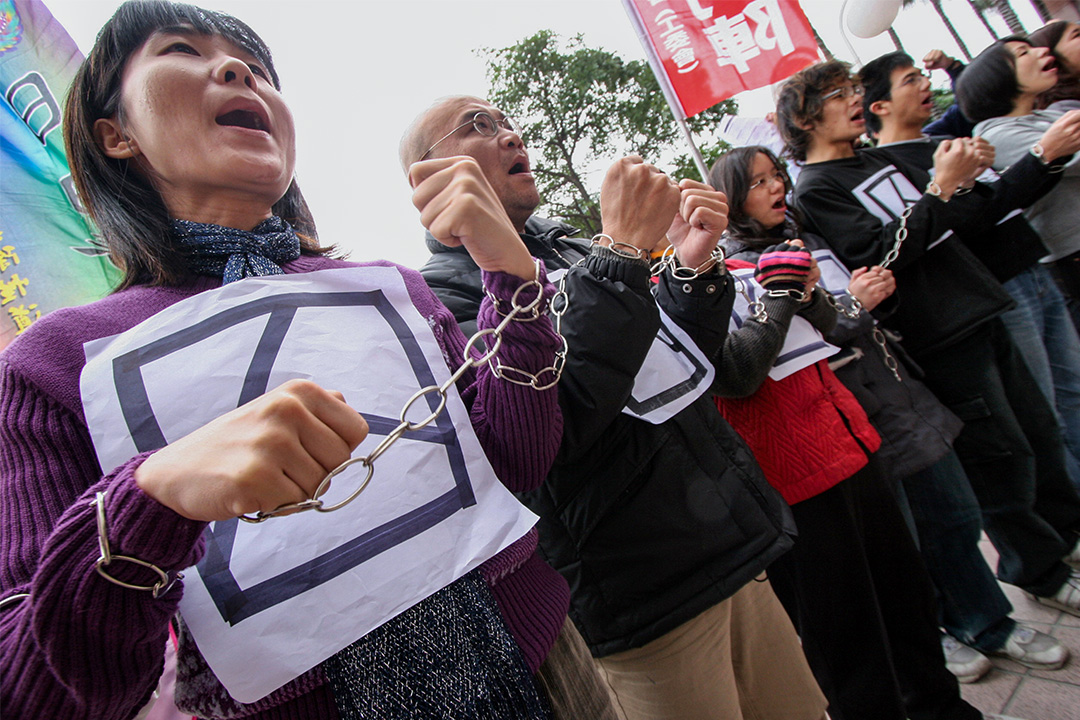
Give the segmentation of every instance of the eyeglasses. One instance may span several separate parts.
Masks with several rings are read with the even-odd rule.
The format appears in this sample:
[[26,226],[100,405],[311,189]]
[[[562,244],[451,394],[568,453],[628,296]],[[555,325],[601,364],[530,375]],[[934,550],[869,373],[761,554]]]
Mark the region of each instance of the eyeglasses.
[[771,173],[755,182],[750,185],[747,192],[751,192],[760,187],[763,187],[775,181],[778,181],[786,188],[788,180],[787,174],[782,170],[778,169],[774,169]]
[[822,96],[822,101],[827,101],[833,98],[838,97],[845,99],[852,97],[854,95],[862,96],[865,91],[863,86],[859,85],[846,85],[835,89],[827,93]]
[[900,87],[905,87],[925,80],[929,81],[931,76],[927,71],[920,71],[919,72],[907,75],[900,84]]
[[424,160],[438,145],[450,137],[459,130],[471,124],[480,135],[491,137],[497,135],[500,127],[508,130],[516,134],[520,137],[523,132],[521,128],[512,118],[504,115],[502,119],[497,120],[489,113],[481,111],[474,114],[471,119],[456,127],[437,141],[421,156],[420,161]]

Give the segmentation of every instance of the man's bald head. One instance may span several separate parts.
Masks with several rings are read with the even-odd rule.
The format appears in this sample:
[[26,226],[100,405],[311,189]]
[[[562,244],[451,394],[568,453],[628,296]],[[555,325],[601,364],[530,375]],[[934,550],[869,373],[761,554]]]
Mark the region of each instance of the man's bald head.
[[[540,202],[527,151],[515,124],[509,122],[504,113],[485,100],[471,96],[460,95],[441,98],[418,117],[404,134],[399,147],[399,157],[406,174],[412,164],[419,161],[467,155],[476,160],[515,227],[522,233],[526,222]],[[489,116],[489,121],[482,126],[476,123],[477,114]],[[436,142],[437,147],[424,157]]]
[[406,174],[413,163],[418,162],[427,150],[449,130],[442,129],[447,125],[447,118],[456,118],[460,108],[472,104],[487,104],[483,99],[465,95],[455,95],[440,98],[414,119],[403,135],[399,145],[399,159]]

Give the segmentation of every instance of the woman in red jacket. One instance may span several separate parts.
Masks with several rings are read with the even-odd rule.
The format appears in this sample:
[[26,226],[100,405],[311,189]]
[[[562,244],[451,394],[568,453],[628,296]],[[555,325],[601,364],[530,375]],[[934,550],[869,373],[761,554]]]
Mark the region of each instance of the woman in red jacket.
[[[786,356],[781,360],[799,369],[779,379],[769,378],[796,315],[810,323],[819,333],[827,333],[836,322],[836,311],[823,290],[815,288],[820,272],[798,239],[786,208],[787,177],[772,154],[735,152],[717,162],[710,177],[729,197],[729,232],[761,252],[754,274],[763,309],[728,335],[714,388],[718,409],[749,444],[769,481],[791,505],[799,533],[794,548],[770,567],[770,580],[801,635],[808,660],[830,703],[829,713],[834,720],[874,717],[886,720],[982,717],[961,699],[955,678],[947,671],[939,640],[934,591],[898,505],[873,456],[881,441],[858,402],[834,375],[824,359],[808,363]],[[855,293],[869,310],[884,296],[875,273],[857,273]],[[748,262],[728,261],[730,270],[755,267]]]

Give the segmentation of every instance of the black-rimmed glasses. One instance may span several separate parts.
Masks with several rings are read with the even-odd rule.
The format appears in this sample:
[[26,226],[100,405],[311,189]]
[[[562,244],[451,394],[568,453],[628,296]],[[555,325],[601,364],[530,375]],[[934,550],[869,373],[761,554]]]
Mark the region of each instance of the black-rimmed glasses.
[[421,156],[420,161],[424,160],[438,145],[450,137],[459,130],[471,124],[479,134],[490,137],[497,135],[500,127],[515,133],[520,137],[522,133],[521,127],[511,118],[505,115],[498,120],[485,111],[479,111],[473,115],[471,119],[456,127],[437,141]]

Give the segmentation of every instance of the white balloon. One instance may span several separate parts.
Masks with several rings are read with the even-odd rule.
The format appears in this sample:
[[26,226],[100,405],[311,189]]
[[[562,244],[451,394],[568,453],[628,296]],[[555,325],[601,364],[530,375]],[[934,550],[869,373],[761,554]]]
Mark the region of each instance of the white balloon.
[[851,0],[846,17],[846,25],[853,35],[862,38],[870,38],[885,32],[893,23],[902,5],[902,0]]

